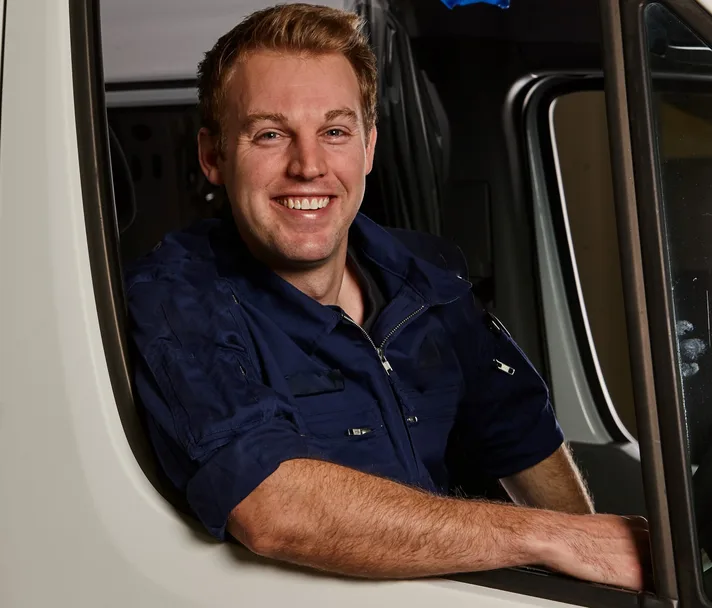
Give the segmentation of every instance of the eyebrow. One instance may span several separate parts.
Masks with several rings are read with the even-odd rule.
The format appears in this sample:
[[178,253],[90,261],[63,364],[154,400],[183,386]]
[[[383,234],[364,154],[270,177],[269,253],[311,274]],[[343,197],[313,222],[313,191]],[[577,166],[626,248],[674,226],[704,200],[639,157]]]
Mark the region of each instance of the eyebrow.
[[287,118],[284,114],[278,113],[253,113],[246,116],[240,125],[240,132],[247,132],[253,128],[257,123],[264,122],[272,122],[284,125],[288,124]]
[[349,108],[341,108],[339,109],[331,110],[325,114],[325,122],[330,122],[338,118],[344,118],[349,120],[358,125],[358,117],[355,111]]
[[[270,122],[284,125],[288,125],[288,119],[283,113],[258,113],[247,114],[240,125],[240,132],[244,133],[250,131],[257,124],[261,122]],[[327,112],[324,118],[325,122],[330,122],[340,118],[344,118],[349,120],[358,125],[358,117],[356,112],[349,108],[339,108]]]

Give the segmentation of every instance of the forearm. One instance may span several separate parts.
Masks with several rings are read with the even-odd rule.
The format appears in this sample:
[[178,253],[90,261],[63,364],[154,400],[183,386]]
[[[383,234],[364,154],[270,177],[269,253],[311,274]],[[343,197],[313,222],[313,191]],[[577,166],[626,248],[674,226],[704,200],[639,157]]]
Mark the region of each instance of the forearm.
[[501,480],[502,485],[516,503],[539,508],[578,514],[590,514],[594,512],[594,506],[583,479],[571,456],[570,452],[566,446],[562,445],[554,454],[535,466],[510,477]]
[[403,578],[508,567],[538,562],[539,540],[547,537],[553,514],[528,510],[515,506],[437,497],[393,482],[327,463],[309,460],[293,460],[285,463],[234,510],[229,527],[230,532],[258,553],[274,558],[339,573],[380,578]]

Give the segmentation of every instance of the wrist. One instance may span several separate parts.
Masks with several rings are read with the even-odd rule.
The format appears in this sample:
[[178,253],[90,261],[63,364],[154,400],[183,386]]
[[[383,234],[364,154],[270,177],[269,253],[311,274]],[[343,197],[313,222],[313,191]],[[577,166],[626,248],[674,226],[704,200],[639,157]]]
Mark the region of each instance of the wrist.
[[528,564],[543,566],[551,568],[555,568],[567,559],[566,554],[568,547],[565,537],[573,529],[578,528],[578,520],[586,515],[575,515],[546,510],[533,510],[525,519],[525,528],[521,537],[522,545],[521,549]]

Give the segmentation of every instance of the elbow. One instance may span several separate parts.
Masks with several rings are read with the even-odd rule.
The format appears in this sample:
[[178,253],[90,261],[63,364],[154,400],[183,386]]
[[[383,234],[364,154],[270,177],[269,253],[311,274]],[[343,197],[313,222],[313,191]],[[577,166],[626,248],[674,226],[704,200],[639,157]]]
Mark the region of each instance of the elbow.
[[277,470],[238,504],[229,515],[227,528],[229,533],[254,553],[267,558],[287,560],[294,559],[311,553],[317,544],[315,527],[310,525],[314,510],[302,500],[304,494],[296,491],[291,480],[298,479],[298,471],[293,471],[292,462],[285,462]]
[[279,517],[278,513],[271,513],[268,520],[249,509],[241,508],[242,503],[231,512],[228,522],[227,529],[230,534],[252,552],[258,555],[269,558],[278,558],[283,551],[280,532],[281,524],[277,521]]
[[294,526],[284,512],[284,509],[268,500],[254,500],[249,496],[233,510],[229,517],[227,527],[229,533],[252,552],[263,557],[274,559],[284,559],[294,552],[298,552],[298,535]]
[[247,548],[252,552],[260,556],[272,559],[280,559],[284,557],[285,553],[285,548],[278,535],[269,530],[250,530],[244,543]]

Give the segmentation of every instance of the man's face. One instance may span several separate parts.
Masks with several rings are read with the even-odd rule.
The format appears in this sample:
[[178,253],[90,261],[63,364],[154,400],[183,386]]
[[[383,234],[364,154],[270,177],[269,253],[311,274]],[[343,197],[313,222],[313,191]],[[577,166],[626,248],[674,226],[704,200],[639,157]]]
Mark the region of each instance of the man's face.
[[211,182],[225,185],[239,230],[252,251],[273,265],[293,267],[311,266],[330,259],[345,246],[348,230],[362,202],[366,176],[372,168],[376,132],[365,133],[357,78],[348,60],[342,55],[305,56],[272,52],[257,52],[237,66],[226,88],[225,150],[223,159],[214,154],[213,140],[203,131],[200,138],[202,167]]

